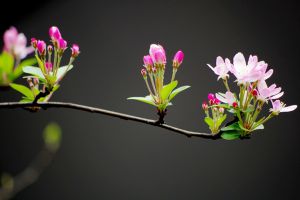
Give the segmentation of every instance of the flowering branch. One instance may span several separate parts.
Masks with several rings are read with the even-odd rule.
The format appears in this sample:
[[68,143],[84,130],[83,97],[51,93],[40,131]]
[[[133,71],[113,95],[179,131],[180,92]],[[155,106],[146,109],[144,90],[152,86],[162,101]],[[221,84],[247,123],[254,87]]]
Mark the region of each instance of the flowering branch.
[[49,108],[66,108],[78,110],[86,112],[96,113],[110,116],[119,118],[121,119],[134,121],[150,125],[159,127],[165,129],[190,137],[194,136],[195,137],[199,137],[209,139],[218,139],[220,135],[213,135],[209,133],[204,133],[191,131],[172,126],[167,124],[161,123],[159,121],[140,117],[126,114],[122,113],[94,107],[87,106],[73,103],[63,102],[41,102],[33,103],[11,102],[6,102],[4,103],[0,103],[0,109],[11,108],[9,109],[19,108],[23,108],[27,110],[34,111],[38,110],[36,108],[48,109]]

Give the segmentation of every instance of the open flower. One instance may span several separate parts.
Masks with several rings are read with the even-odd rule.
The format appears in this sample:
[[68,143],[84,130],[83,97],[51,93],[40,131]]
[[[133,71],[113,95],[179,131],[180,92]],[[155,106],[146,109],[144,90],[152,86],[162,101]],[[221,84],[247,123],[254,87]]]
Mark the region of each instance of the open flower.
[[250,54],[249,59],[247,64],[243,54],[239,52],[235,55],[233,60],[233,64],[227,65],[228,68],[230,72],[234,74],[237,79],[238,84],[244,84],[247,82],[255,82],[263,79],[264,80],[268,78],[272,75],[273,71],[273,70],[266,71],[268,66],[264,61],[262,61],[258,62],[258,60],[257,56],[253,56],[251,55]]
[[213,67],[209,64],[207,64],[214,72],[216,75],[220,75],[218,77],[218,81],[220,78],[225,79],[229,77],[228,73],[229,71],[229,70],[226,64],[231,65],[229,59],[225,59],[225,63],[222,57],[218,56],[216,60],[216,65],[217,66]]
[[259,81],[257,87],[258,91],[258,95],[257,98],[263,101],[267,101],[271,99],[277,99],[281,97],[284,93],[285,92],[281,92],[281,87],[276,88],[276,84],[272,84],[269,88],[267,85],[265,81],[264,80],[260,80],[262,81]]
[[10,53],[16,57],[17,59],[21,59],[25,58],[28,54],[32,53],[34,49],[31,47],[26,47],[27,43],[27,40],[24,34],[22,33],[18,33],[17,29],[14,27],[12,27],[5,32],[3,37],[4,41],[4,50]]
[[289,112],[294,111],[297,107],[297,105],[293,105],[285,107],[287,106],[282,102],[280,100],[276,100],[276,101],[273,102],[274,101],[270,101],[272,102],[272,108],[271,107],[270,112],[275,113],[273,114],[277,115],[281,112]]
[[230,105],[233,105],[234,102],[236,102],[236,100],[233,93],[228,91],[227,91],[224,96],[221,95],[217,93],[216,96],[217,99],[224,103],[226,103]]

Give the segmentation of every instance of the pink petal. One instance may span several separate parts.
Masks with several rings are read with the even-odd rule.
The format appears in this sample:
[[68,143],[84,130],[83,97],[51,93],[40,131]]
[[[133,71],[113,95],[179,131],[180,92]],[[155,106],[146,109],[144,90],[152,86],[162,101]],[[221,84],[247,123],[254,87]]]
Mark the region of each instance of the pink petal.
[[218,56],[216,60],[216,66],[221,65],[225,64],[224,63],[224,61],[222,57],[220,56]]

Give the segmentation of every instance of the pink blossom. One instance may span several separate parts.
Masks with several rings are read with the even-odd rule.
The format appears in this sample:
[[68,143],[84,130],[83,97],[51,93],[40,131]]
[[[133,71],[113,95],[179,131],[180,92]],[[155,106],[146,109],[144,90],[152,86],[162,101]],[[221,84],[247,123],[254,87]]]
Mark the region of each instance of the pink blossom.
[[152,60],[155,64],[162,65],[166,64],[166,56],[165,51],[161,45],[153,44],[150,45],[149,53],[151,57]]
[[262,80],[260,81],[259,81],[257,86],[258,94],[257,98],[263,101],[267,101],[271,99],[277,99],[281,97],[284,93],[285,92],[281,92],[281,87],[276,88],[276,84],[272,84],[269,88],[267,85],[265,81],[266,80]]
[[221,95],[217,93],[216,96],[217,99],[224,103],[226,103],[230,105],[234,105],[233,104],[236,100],[233,93],[228,91],[224,94],[226,95]]
[[52,71],[52,68],[53,66],[51,62],[46,62],[45,65],[46,69],[48,72]]
[[224,79],[230,76],[228,74],[229,70],[227,66],[227,65],[231,65],[229,59],[226,58],[225,61],[225,63],[222,57],[218,56],[216,60],[216,66],[213,68],[210,64],[206,64],[214,71],[215,74],[219,75],[218,77],[218,81],[220,78]]
[[61,39],[58,39],[58,48],[62,50],[66,49],[67,45],[67,43],[63,38],[59,38]]
[[79,46],[77,44],[73,44],[71,49],[72,53],[72,57],[74,57],[74,58],[78,56],[80,52],[79,50]]
[[215,98],[214,94],[210,93],[208,95],[208,100],[214,100]]
[[154,65],[153,64],[153,62],[150,55],[145,55],[143,58],[144,65],[145,67],[150,66]]
[[297,107],[297,105],[287,106],[286,108],[286,105],[282,102],[279,100],[278,100],[274,101],[275,102],[271,101],[272,103],[272,108],[269,110],[275,114],[279,114],[281,112],[289,112],[294,111]]
[[51,26],[53,27],[50,27],[49,31],[49,35],[52,40],[57,41],[62,38],[61,34],[59,30],[56,26]]
[[16,58],[21,59],[25,58],[27,55],[33,52],[33,48],[31,47],[26,47],[27,41],[27,40],[24,34],[22,33],[18,33],[17,29],[14,27],[12,27],[6,31],[5,32],[3,37],[4,41],[4,50],[14,55]]
[[233,64],[228,64],[227,66],[230,72],[234,74],[237,79],[238,84],[244,84],[247,82],[255,82],[263,79],[264,80],[268,78],[272,75],[273,71],[273,70],[266,71],[268,64],[263,61],[258,62],[258,60],[257,56],[253,56],[251,55],[250,54],[249,59],[247,64],[243,54],[239,52],[235,55],[233,60]]
[[38,40],[37,43],[37,47],[38,51],[41,55],[45,54],[46,44],[43,40]]
[[184,58],[184,54],[180,49],[175,55],[173,59],[173,65],[176,66],[176,65],[180,66],[182,63]]

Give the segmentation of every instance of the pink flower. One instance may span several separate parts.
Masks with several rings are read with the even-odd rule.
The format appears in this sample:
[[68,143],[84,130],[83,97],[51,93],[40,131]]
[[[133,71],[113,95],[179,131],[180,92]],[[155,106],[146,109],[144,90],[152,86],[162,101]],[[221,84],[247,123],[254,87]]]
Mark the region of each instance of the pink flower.
[[38,40],[37,42],[37,46],[38,52],[42,55],[44,55],[45,54],[46,44],[43,40]]
[[12,27],[5,32],[3,37],[4,41],[4,50],[14,55],[16,58],[21,59],[25,58],[27,55],[33,52],[33,48],[31,47],[26,47],[27,41],[27,40],[24,34],[22,33],[19,34],[16,28],[14,27]]
[[74,58],[78,56],[80,52],[79,50],[79,46],[77,44],[73,44],[71,49],[72,53],[72,57],[74,57]]
[[257,56],[253,56],[251,55],[250,54],[249,59],[247,64],[243,54],[242,53],[238,53],[234,56],[233,63],[234,64],[228,64],[227,66],[230,72],[234,74],[236,76],[238,84],[244,84],[247,82],[255,82],[264,79],[264,80],[268,78],[272,75],[273,71],[274,70],[269,70],[267,73],[266,71],[268,64],[263,61],[258,62],[258,60]]
[[234,105],[233,104],[236,100],[233,93],[232,93],[228,91],[224,94],[226,95],[221,95],[217,93],[216,96],[217,99],[224,103],[226,103],[230,105]]
[[182,63],[184,58],[184,54],[180,49],[175,55],[173,59],[173,66],[175,67],[179,67]]
[[228,73],[229,71],[229,70],[227,66],[227,65],[231,65],[230,60],[226,58],[224,63],[224,61],[222,57],[218,56],[216,60],[216,66],[213,68],[211,65],[207,64],[214,72],[215,74],[219,75],[218,77],[218,81],[220,78],[225,79],[229,77]]
[[65,50],[67,46],[67,42],[62,38],[58,39],[58,48],[62,50]]
[[258,94],[257,98],[263,101],[267,101],[271,99],[277,99],[281,97],[284,93],[285,92],[281,92],[281,87],[276,88],[276,84],[272,84],[269,88],[267,85],[265,81],[264,80],[260,80],[262,81],[259,81],[257,86]]
[[53,71],[52,70],[52,68],[53,66],[51,62],[46,62],[45,65],[47,72]]
[[270,112],[272,112],[277,115],[281,112],[289,112],[294,111],[297,107],[297,105],[294,105],[286,107],[286,105],[282,102],[280,100],[276,100],[276,101],[273,102],[274,101],[270,101],[272,102],[272,108],[271,107]]
[[52,26],[49,30],[49,35],[52,40],[56,41],[62,38],[61,35],[61,34],[59,30],[56,26]]
[[165,65],[166,63],[166,56],[165,51],[161,45],[153,44],[150,45],[149,53],[153,62],[158,65]]

